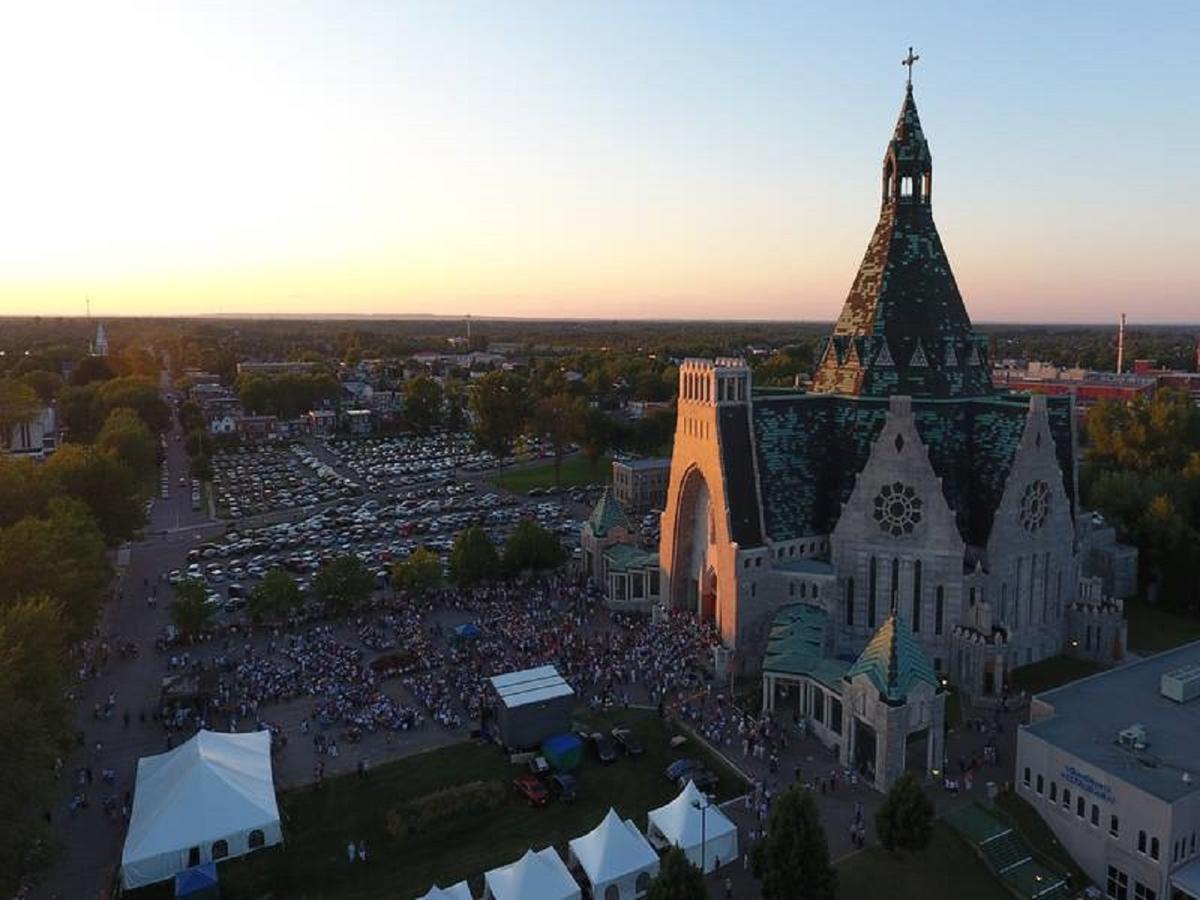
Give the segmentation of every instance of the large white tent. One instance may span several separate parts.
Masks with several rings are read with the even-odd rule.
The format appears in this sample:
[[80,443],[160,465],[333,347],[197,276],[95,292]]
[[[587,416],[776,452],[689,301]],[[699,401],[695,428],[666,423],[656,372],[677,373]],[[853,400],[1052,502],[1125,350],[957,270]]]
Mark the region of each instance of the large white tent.
[[569,861],[578,864],[588,878],[594,900],[632,900],[643,895],[659,868],[659,857],[631,820],[622,820],[611,807],[602,822],[592,831],[569,842]]
[[690,781],[674,800],[664,806],[649,812],[647,836],[652,844],[659,846],[675,845],[680,847],[691,862],[699,868],[702,864],[705,872],[711,872],[721,863],[730,863],[738,856],[738,839],[737,826],[715,805]]
[[465,881],[461,881],[449,887],[444,889],[435,885],[424,895],[417,900],[473,900],[469,887]]
[[485,872],[484,900],[582,900],[582,890],[552,846],[539,851],[528,850],[522,858],[512,864]]
[[253,850],[283,842],[273,782],[269,731],[236,734],[200,731],[191,740],[164,754],[141,758],[138,762],[132,814],[122,856],[122,884],[127,890],[167,879],[191,865],[245,854]]

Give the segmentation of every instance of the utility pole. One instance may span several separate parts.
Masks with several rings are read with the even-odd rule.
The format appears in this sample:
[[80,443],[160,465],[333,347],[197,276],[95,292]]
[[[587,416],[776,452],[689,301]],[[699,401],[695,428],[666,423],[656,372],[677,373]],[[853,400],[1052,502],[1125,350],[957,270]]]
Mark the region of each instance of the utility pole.
[[1123,372],[1124,350],[1125,336],[1126,314],[1121,312],[1119,322],[1116,372],[1119,376]]

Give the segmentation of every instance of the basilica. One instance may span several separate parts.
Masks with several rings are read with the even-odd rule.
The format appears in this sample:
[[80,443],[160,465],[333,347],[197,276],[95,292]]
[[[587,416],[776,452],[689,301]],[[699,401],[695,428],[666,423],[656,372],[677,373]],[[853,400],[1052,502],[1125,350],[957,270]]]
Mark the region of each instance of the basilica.
[[[929,695],[909,713],[929,730],[944,682],[979,698],[1003,692],[1013,669],[1066,651],[1112,662],[1125,652],[1122,606],[1088,570],[1088,518],[1077,506],[1075,413],[1071,398],[1009,393],[992,385],[988,341],[973,329],[933,220],[933,163],[909,82],[882,164],[879,219],[832,334],[823,344],[809,390],[757,388],[742,358],[688,359],[681,366],[677,425],[659,551],[663,603],[694,610],[717,626],[732,668],[764,674],[764,701],[773,709],[782,696],[817,725],[841,724],[843,702],[858,691],[896,711],[912,689]],[[912,753],[901,733],[894,754]],[[938,757],[932,741],[924,752],[930,764]],[[859,719],[871,719],[863,699]]]

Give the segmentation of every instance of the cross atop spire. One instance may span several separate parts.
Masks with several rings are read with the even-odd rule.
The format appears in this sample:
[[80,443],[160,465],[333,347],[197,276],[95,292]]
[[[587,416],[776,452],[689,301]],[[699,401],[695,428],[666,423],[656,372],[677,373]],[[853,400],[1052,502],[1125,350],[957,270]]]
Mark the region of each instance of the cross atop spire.
[[902,65],[907,67],[908,71],[907,80],[907,87],[911,90],[912,82],[912,70],[914,63],[920,59],[919,55],[914,54],[912,46],[909,46],[907,55],[902,61]]

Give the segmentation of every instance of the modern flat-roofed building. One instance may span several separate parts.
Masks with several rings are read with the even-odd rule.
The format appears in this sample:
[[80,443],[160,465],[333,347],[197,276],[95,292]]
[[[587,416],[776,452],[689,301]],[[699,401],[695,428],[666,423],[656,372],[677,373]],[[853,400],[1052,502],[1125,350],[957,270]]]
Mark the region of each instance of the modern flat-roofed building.
[[569,731],[576,693],[552,665],[545,666],[493,676],[489,680],[494,699],[492,706],[500,739],[507,746],[513,748],[526,748],[538,746],[545,738]]
[[1018,736],[1015,781],[1019,794],[1032,805],[1087,874],[1114,900],[1200,900],[1200,641],[1036,695],[1031,705],[1031,724],[1022,727]]
[[626,510],[640,512],[652,509],[662,509],[665,505],[670,473],[670,458],[656,459],[614,460],[612,465],[614,495]]

